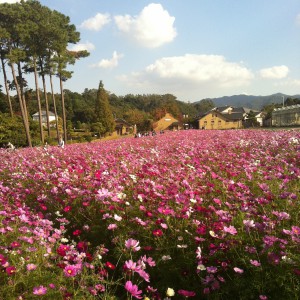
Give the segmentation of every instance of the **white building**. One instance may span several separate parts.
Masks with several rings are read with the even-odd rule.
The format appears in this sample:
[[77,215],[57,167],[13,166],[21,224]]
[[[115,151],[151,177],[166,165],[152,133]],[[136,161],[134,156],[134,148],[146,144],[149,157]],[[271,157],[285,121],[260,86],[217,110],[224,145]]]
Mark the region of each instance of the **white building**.
[[272,126],[289,126],[300,125],[300,105],[298,104],[296,105],[287,106],[280,108],[275,109],[272,113]]
[[[41,111],[42,115],[42,124],[45,125],[47,124],[47,120],[46,111]],[[55,115],[53,112],[49,111],[49,122],[55,121],[56,120]],[[39,123],[39,112],[36,112],[36,113],[32,115],[32,117],[34,121],[38,121]]]

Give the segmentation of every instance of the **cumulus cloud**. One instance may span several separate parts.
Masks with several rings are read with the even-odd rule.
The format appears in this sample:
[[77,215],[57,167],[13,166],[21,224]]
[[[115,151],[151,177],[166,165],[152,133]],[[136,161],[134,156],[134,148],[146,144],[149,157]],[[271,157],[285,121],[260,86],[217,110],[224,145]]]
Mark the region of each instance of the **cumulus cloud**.
[[98,13],[93,17],[88,19],[81,23],[82,24],[78,27],[90,30],[98,31],[102,29],[106,24],[110,23],[111,19],[110,15],[108,14],[104,14]]
[[97,67],[101,68],[110,69],[117,67],[120,59],[123,57],[123,54],[120,54],[115,51],[114,51],[111,59],[103,59],[98,63],[91,66],[93,67]]
[[276,66],[268,68],[261,69],[259,72],[259,73],[262,78],[271,79],[281,79],[287,77],[288,73],[289,73],[289,69],[287,66],[283,65],[281,66]]
[[216,83],[223,86],[239,86],[247,84],[253,77],[253,75],[250,70],[238,63],[226,61],[225,57],[218,55],[205,55],[187,54],[183,56],[167,57],[157,60],[146,68],[146,72],[149,74],[154,74],[162,79],[179,79],[201,83],[210,82],[214,81]]
[[145,93],[170,93],[176,95],[180,100],[185,101],[185,100],[194,101],[202,99],[205,97],[214,97],[222,95],[240,93],[250,86],[253,81],[254,77],[253,73],[240,62],[231,62],[226,60],[224,56],[214,55],[187,54],[182,56],[168,57],[161,58],[141,71],[123,75],[118,77],[122,84],[126,85],[132,93],[141,93],[141,89]]
[[89,42],[85,43],[80,43],[75,45],[68,49],[71,51],[81,51],[85,50],[90,51],[95,50],[95,48],[94,44],[93,44]]
[[150,48],[154,48],[159,47],[165,44],[173,41],[177,34],[176,30],[174,26],[175,17],[170,16],[168,12],[163,8],[161,4],[151,3],[142,10],[138,16],[123,15],[119,15],[114,17],[115,22],[119,30],[130,37],[135,39],[140,45]]

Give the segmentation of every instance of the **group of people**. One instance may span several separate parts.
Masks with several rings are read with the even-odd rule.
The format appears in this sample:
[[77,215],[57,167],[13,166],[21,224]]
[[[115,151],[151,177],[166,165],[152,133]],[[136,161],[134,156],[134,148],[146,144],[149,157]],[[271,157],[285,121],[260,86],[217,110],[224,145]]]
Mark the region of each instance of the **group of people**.
[[148,132],[140,133],[140,132],[135,134],[134,137],[137,138],[148,136],[155,136],[156,134],[156,132],[154,131],[150,131],[152,132]]
[[[137,133],[133,136],[136,138],[144,137],[149,136],[155,136],[157,135],[156,131],[153,130],[153,131],[141,133]],[[160,130],[160,132],[158,133],[163,134],[164,132],[164,130]]]

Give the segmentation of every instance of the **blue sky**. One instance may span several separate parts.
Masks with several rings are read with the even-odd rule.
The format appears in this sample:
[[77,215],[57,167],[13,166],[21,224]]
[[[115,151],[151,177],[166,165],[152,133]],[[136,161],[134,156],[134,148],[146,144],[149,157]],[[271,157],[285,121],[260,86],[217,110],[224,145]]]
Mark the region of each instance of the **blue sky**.
[[178,100],[194,102],[206,98],[241,94],[258,95],[267,95],[280,92],[290,95],[300,94],[300,0],[253,0],[249,1],[233,0],[166,0],[156,1],[132,0],[40,0],[42,4],[59,11],[68,16],[81,34],[81,41],[76,45],[70,45],[69,49],[87,49],[91,55],[70,68],[74,73],[72,78],[65,83],[65,88],[81,94],[85,88],[97,88],[99,81],[103,81],[105,89],[119,96],[130,94],[173,94]]

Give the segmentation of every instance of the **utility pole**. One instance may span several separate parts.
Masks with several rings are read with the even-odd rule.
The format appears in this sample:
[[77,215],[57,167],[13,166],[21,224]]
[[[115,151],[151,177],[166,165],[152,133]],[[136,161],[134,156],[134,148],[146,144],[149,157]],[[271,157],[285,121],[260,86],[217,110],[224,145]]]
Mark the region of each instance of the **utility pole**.
[[282,102],[283,100],[282,105],[284,108],[284,96],[282,96]]

